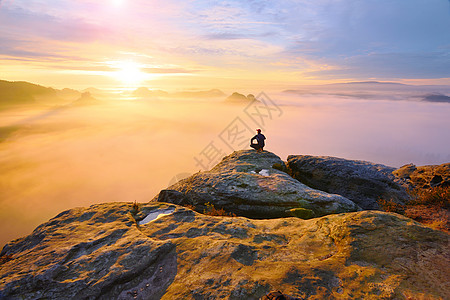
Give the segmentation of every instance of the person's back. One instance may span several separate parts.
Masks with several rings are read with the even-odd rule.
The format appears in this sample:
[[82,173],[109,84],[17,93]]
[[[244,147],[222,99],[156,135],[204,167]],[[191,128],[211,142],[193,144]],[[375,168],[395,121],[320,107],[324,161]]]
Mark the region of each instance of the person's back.
[[259,133],[255,136],[258,142],[258,144],[260,144],[263,148],[265,145],[265,144],[264,140],[266,139],[264,135],[260,133]]
[[[265,147],[265,142],[264,142],[266,138],[262,133],[261,135],[261,130],[259,129],[257,129],[257,135],[254,136],[251,140],[251,144],[250,146],[259,152],[262,152],[263,150],[264,145]],[[254,144],[253,141],[256,140],[257,142],[257,144]]]

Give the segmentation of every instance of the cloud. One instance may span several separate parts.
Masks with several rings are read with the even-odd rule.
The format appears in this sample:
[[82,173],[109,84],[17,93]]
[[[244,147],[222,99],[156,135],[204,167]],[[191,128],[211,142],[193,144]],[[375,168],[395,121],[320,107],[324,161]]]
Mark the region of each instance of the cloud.
[[20,8],[13,10],[9,8],[3,8],[0,12],[0,27],[8,28],[7,36],[14,38],[20,37],[22,40],[26,39],[30,41],[43,40],[72,41],[70,42],[93,42],[101,37],[109,35],[113,33],[105,26],[97,24],[89,23],[81,19],[76,19],[68,17],[64,18],[60,18],[46,14],[42,14],[26,11]]
[[448,77],[450,35],[447,34],[450,27],[450,20],[447,9],[441,3],[418,0],[411,1],[379,1],[375,2],[347,1],[319,1],[312,3],[305,3],[305,11],[311,11],[310,17],[314,16],[316,20],[311,21],[304,11],[294,18],[292,14],[297,14],[295,7],[287,13],[285,28],[293,42],[285,44],[285,49],[280,56],[294,58],[301,58],[316,62],[320,66],[328,66],[325,70],[317,69],[307,75],[337,79],[341,76],[345,78],[366,78],[387,76],[387,78],[433,78]]
[[154,74],[174,74],[193,73],[197,71],[195,70],[189,70],[181,68],[158,68],[152,67],[154,68],[146,68],[142,69],[142,71],[147,73]]
[[[363,2],[354,0],[346,1],[271,1],[213,1],[206,4],[203,0],[195,8],[200,12],[197,17],[198,25],[194,28],[209,32],[202,37],[208,41],[233,41],[235,48],[239,48],[239,40],[251,39],[284,48],[276,55],[260,57],[260,63],[275,66],[277,61],[297,61],[302,63],[289,65],[277,64],[280,69],[291,70],[297,68],[298,72],[310,76],[321,76],[337,79],[341,76],[348,78],[370,78],[374,77],[399,78],[435,78],[448,77],[448,47],[450,43],[450,37],[447,30],[450,26],[447,9],[443,9],[442,3],[430,3],[424,0]],[[208,55],[230,55],[221,51],[215,52],[222,45],[215,45],[211,47],[204,47],[209,49]],[[306,61],[310,62],[309,66],[317,69],[304,69]],[[245,56],[247,51],[235,54]]]
[[88,45],[111,33],[106,27],[99,25],[87,23],[80,19],[60,18],[46,14],[41,14],[25,10],[21,8],[12,8],[5,5],[0,10],[0,28],[8,28],[2,31],[0,38],[0,43],[2,46],[0,50],[0,58],[3,60],[33,63],[36,66],[55,68],[61,67],[65,67],[76,62],[84,62],[89,60],[85,53],[78,51],[81,46],[87,50]]
[[0,57],[2,60],[39,62],[39,63],[52,62],[64,62],[82,60],[84,59],[79,56],[71,55],[68,53],[63,51],[63,46],[52,45],[52,47],[44,47],[45,41],[28,41],[20,38],[4,37],[0,37],[0,43],[2,47],[0,51]]
[[[0,182],[5,183],[2,187],[0,201],[0,246],[8,240],[27,234],[38,225],[65,209],[110,201],[148,202],[178,174],[199,171],[199,166],[194,159],[212,141],[227,155],[232,151],[218,140],[218,135],[238,116],[251,127],[256,128],[256,123],[243,114],[242,107],[228,106],[212,101],[199,102],[193,101],[157,101],[153,102],[137,101],[115,101],[114,104],[80,108],[71,107],[53,114],[48,118],[35,118],[50,114],[42,106],[0,112],[0,128],[16,130],[3,143],[0,149]],[[352,159],[361,159],[396,166],[412,162],[419,165],[449,162],[450,139],[445,139],[450,123],[450,104],[403,101],[359,101],[327,96],[294,96],[269,95],[275,102],[288,101],[294,105],[280,107],[283,111],[281,118],[274,118],[268,122],[264,132],[267,138],[267,149],[284,159],[290,154],[330,155]],[[20,128],[6,128],[19,122]]]
[[245,1],[196,1],[189,9],[185,16],[194,30],[200,32],[203,37],[213,40],[220,39],[235,39],[250,38],[259,39],[274,36],[275,31],[278,35],[278,30],[273,30],[279,22],[272,18],[267,18],[260,8],[256,9],[250,4]]
[[204,38],[210,40],[231,40],[244,39],[248,39],[252,36],[250,35],[248,35],[236,33],[213,33],[211,34],[205,35]]
[[204,39],[209,40],[230,40],[249,39],[253,39],[257,40],[261,38],[269,37],[274,36],[278,33],[274,32],[266,32],[259,34],[252,34],[236,33],[232,33],[223,32],[219,33],[214,33],[208,34],[203,36]]
[[201,0],[193,1],[169,0],[165,2],[155,1],[128,1],[119,9],[106,1],[85,0],[81,1],[58,1],[51,5],[44,5],[42,1],[1,1],[0,18],[0,27],[2,31],[0,55],[20,61],[39,59],[46,61],[53,57],[61,61],[67,56],[76,58],[75,63],[96,60],[117,60],[118,52],[125,51],[153,56],[159,65],[177,65],[173,68],[151,71],[163,73],[190,73],[194,69],[217,70],[217,76],[232,70],[246,70],[256,77],[261,76],[261,70],[276,70],[280,73],[291,73],[290,78],[303,79],[307,76],[340,79],[339,77],[364,79],[373,77],[402,78],[432,78],[449,77],[446,71],[450,49],[448,1],[428,1],[424,0],[394,1],[325,0],[243,1],[232,0],[214,1]]
[[338,67],[332,69],[307,72],[306,75],[331,79],[342,78],[374,78],[397,79],[403,78],[407,79],[418,78],[446,78],[450,77],[450,57],[449,53],[443,52],[433,52],[429,53],[375,53],[350,57],[342,59],[332,59],[326,60],[330,63]]

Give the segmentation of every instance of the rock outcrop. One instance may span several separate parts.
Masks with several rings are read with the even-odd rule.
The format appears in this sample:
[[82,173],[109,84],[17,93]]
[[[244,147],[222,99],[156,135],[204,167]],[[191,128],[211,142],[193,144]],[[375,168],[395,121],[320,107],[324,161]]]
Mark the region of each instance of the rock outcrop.
[[405,187],[409,189],[413,189],[417,188],[426,189],[436,187],[450,187],[450,163],[447,163],[439,165],[417,166],[413,164],[409,164],[401,167],[392,173],[397,177],[397,181]]
[[215,217],[203,215],[183,207],[159,203],[150,203],[142,206],[137,214],[133,215],[132,203],[109,203],[66,211],[38,227],[30,236],[6,244],[0,255],[0,299],[257,299],[274,290],[302,299],[449,299],[448,267],[450,263],[449,235],[423,226],[409,219],[396,214],[371,211],[338,214],[307,220],[293,218],[257,220],[240,217]]
[[[399,214],[376,211],[355,211],[359,207],[347,198],[313,189],[284,173],[288,171],[301,180],[327,190],[332,189],[355,200],[362,206],[367,206],[378,197],[389,197],[402,201],[404,190],[395,180],[407,186],[446,185],[449,165],[420,167],[409,165],[396,170],[382,165],[326,157],[292,156],[288,158],[289,168],[273,153],[244,150],[234,152],[209,171],[197,173],[160,192],[154,200],[146,204],[108,203],[68,210],[36,228],[29,236],[8,243],[0,253],[0,299],[258,299],[272,291],[279,291],[293,299],[450,299],[450,285],[448,281],[450,258],[450,234],[424,226]],[[239,217],[202,215],[191,208],[201,212],[213,206]]]
[[79,98],[71,103],[72,106],[81,106],[98,105],[103,103],[103,101],[97,99],[92,96],[90,92],[83,92]]
[[228,96],[225,100],[226,103],[247,104],[253,101],[258,101],[253,94],[249,94],[246,96],[242,94],[235,92],[232,95]]
[[194,207],[196,211],[202,212],[207,209],[208,202],[218,209],[222,209],[229,213],[250,218],[272,218],[294,216],[305,218],[323,216],[328,214],[355,211],[359,209],[355,203],[340,195],[330,194],[311,188],[294,179],[286,173],[280,170],[284,164],[282,160],[274,154],[266,151],[259,153],[253,150],[237,151],[226,157],[210,171],[200,172],[178,182],[167,189],[160,192],[152,201],[173,203],[179,205]]
[[450,96],[445,95],[440,93],[434,93],[425,95],[422,97],[422,101],[431,102],[446,103],[450,103]]
[[292,171],[292,176],[301,182],[311,187],[330,193],[338,194],[348,198],[364,209],[378,209],[380,208],[377,202],[380,198],[387,200],[391,200],[398,203],[403,203],[410,199],[404,188],[394,180],[397,178],[391,173],[396,169],[383,165],[364,161],[348,160],[340,158],[324,156],[294,155],[290,155],[287,160],[288,168]]

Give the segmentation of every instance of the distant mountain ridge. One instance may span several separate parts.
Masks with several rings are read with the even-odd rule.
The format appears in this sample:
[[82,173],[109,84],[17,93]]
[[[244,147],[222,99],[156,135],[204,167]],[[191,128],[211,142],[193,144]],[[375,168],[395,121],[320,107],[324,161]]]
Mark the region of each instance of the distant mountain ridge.
[[90,92],[83,92],[79,98],[71,103],[72,106],[80,106],[93,105],[102,104],[103,102],[93,97]]
[[450,96],[445,95],[437,93],[432,94],[424,95],[422,101],[431,102],[448,103],[450,103]]
[[[352,84],[356,85],[363,84],[372,84],[389,85],[399,85],[403,86],[407,85],[402,83],[388,82],[370,81],[364,81],[358,82],[359,81],[355,82],[347,82],[342,84]],[[334,84],[337,85],[341,83],[339,83]]]
[[327,95],[357,99],[375,100],[379,99],[384,100],[405,100],[427,102],[431,102],[450,103],[450,85],[414,85],[392,82],[366,81],[356,82],[336,83],[320,85],[307,85],[301,86],[297,89],[292,89],[284,90],[283,93],[289,94],[293,94],[301,96]]
[[218,89],[209,89],[211,90],[203,91],[185,91],[179,92],[172,94],[176,97],[221,97],[225,96],[225,93]]
[[21,105],[31,105],[44,103],[47,104],[64,104],[81,96],[81,93],[75,90],[67,88],[60,90],[23,81],[12,81],[0,80],[0,107],[7,107]]
[[0,80],[0,91],[1,95],[0,102],[2,104],[32,104],[36,103],[36,96],[46,96],[57,97],[56,89],[44,87],[39,85],[26,82],[22,81],[18,81],[12,82],[10,81]]
[[[450,85],[415,85],[393,82],[368,81],[352,81],[348,82],[338,83],[334,83],[319,85],[302,85],[301,88],[308,87],[324,88],[329,87],[335,87],[358,86],[364,86],[364,85],[376,87],[387,87],[420,88],[439,88],[439,89],[443,88],[450,89]],[[293,89],[291,90],[295,90],[297,89]]]
[[205,98],[209,97],[212,98],[217,97],[221,97],[225,96],[225,93],[218,89],[212,89],[204,91],[183,91],[171,93],[161,90],[151,90],[146,87],[140,87],[135,90],[132,93],[133,96],[145,98],[146,97],[158,97],[181,98]]

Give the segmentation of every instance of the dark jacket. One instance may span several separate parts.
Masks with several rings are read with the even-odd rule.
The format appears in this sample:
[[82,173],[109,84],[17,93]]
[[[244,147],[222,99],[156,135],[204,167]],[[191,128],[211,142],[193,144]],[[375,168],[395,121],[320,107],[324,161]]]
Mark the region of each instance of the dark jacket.
[[252,143],[256,138],[258,145],[263,146],[265,146],[265,144],[264,140],[266,139],[264,135],[260,133],[258,133],[258,134],[254,136],[251,140]]

